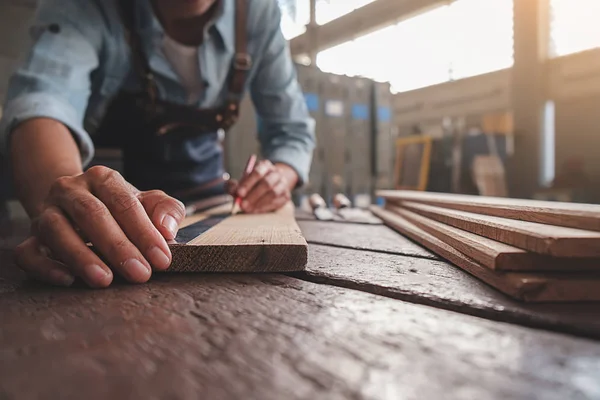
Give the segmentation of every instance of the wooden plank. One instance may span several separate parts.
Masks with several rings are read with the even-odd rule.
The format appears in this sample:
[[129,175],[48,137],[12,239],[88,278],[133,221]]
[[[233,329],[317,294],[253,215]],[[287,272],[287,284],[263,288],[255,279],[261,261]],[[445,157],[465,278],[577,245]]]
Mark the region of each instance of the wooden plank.
[[450,387],[454,398],[541,398],[552,400],[599,397],[600,393],[600,343],[499,323],[355,291],[273,275],[212,275],[158,275],[147,285],[121,285],[109,290],[63,289],[23,283],[14,292],[1,294],[2,318],[0,341],[0,388],[3,398],[85,399],[128,398],[197,398],[199,392],[206,399],[344,399],[447,398]]
[[571,228],[548,225],[530,222],[483,215],[411,202],[400,202],[401,206],[419,214],[446,224],[504,243],[537,253],[558,257],[600,257],[600,233]]
[[600,339],[600,308],[597,303],[523,303],[510,298],[475,277],[444,261],[439,261],[316,245],[309,245],[309,262],[305,272],[295,275],[318,283],[333,285],[359,290],[401,300],[450,310],[483,318],[586,337]]
[[307,244],[294,218],[293,207],[291,203],[274,213],[255,215],[238,214],[227,218],[199,236],[185,244],[171,244],[172,263],[167,272],[286,272],[303,270],[307,261]]
[[313,244],[320,244],[352,249],[373,251],[394,254],[419,257],[433,259],[439,259],[439,257],[411,241],[401,236],[386,226],[355,225],[345,224],[342,225],[330,222],[316,221],[299,221],[298,223],[308,243]]
[[[339,224],[350,224],[379,225],[383,225],[382,221],[374,216],[370,213],[366,212],[357,212],[353,209],[352,211],[343,213],[347,218],[335,213],[333,209],[328,209],[333,215],[333,221]],[[296,209],[295,214],[297,221],[316,221],[318,220],[313,213],[305,210],[300,209]]]
[[587,230],[600,231],[600,205],[553,202],[517,199],[486,197],[450,194],[432,193],[408,191],[380,191],[376,194],[391,201],[410,201],[475,213],[519,220]]
[[411,238],[491,286],[516,299],[531,302],[557,302],[600,301],[600,274],[548,273],[540,273],[536,274],[494,271],[483,266],[446,243],[416,226],[404,218],[393,213],[373,206],[372,211],[388,225]]
[[438,222],[402,208],[389,206],[390,210],[408,220],[428,233],[445,242],[482,265],[495,270],[516,271],[600,271],[600,259],[584,259],[560,258],[544,256],[526,251],[513,246],[496,241]]
[[232,208],[232,202],[225,204],[210,209],[203,212],[194,214],[186,217],[182,223],[180,224],[179,229],[182,229],[193,224],[204,220],[210,217],[210,216],[219,215],[225,214],[230,212]]

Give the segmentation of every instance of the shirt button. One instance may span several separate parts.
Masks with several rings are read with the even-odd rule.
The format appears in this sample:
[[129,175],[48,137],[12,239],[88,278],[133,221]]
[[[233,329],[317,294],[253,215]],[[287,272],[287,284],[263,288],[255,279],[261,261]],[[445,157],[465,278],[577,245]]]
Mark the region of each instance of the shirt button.
[[50,32],[56,34],[60,33],[60,26],[58,24],[54,23],[48,26],[49,33]]

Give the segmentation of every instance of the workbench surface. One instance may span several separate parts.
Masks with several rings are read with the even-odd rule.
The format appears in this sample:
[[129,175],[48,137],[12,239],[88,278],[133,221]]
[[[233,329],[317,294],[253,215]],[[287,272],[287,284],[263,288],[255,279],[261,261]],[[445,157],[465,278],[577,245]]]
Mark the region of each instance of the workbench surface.
[[309,244],[309,265],[306,273],[283,275],[156,274],[147,285],[116,284],[105,290],[89,290],[82,286],[68,289],[54,288],[26,280],[13,263],[11,249],[18,240],[13,232],[27,232],[17,226],[5,231],[0,243],[0,399],[103,399],[107,398],[192,399],[509,399],[600,399],[600,305],[526,305],[512,300],[383,226],[303,220],[299,222]]

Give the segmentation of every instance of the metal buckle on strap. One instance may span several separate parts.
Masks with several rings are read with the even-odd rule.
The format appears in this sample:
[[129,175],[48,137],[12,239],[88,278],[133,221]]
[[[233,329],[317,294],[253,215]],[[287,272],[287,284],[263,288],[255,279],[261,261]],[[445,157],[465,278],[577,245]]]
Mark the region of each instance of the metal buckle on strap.
[[252,65],[252,60],[251,56],[247,53],[237,53],[235,56],[233,65],[236,70],[246,71],[250,70],[250,69]]

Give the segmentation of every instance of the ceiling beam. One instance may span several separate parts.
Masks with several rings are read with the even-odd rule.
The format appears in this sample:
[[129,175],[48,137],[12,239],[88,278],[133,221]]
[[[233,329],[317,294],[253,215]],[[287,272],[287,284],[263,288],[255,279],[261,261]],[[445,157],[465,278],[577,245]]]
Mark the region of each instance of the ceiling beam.
[[309,33],[302,34],[290,41],[291,50],[293,55],[298,55],[314,53],[335,46],[385,27],[443,5],[449,4],[456,0],[377,0],[369,4],[326,24],[314,28],[314,33],[316,40],[316,48],[311,48],[311,37]]

